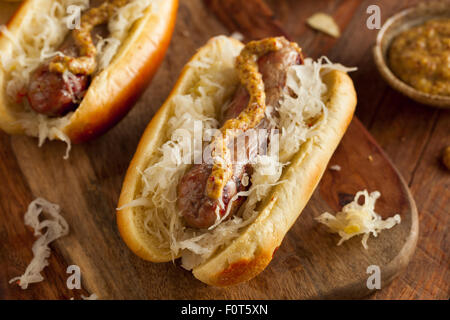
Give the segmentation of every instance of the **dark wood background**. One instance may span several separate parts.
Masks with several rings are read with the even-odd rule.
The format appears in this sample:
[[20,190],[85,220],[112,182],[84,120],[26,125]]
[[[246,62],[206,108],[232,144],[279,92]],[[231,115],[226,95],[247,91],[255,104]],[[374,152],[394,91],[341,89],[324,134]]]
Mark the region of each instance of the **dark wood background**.
[[[407,181],[417,205],[420,219],[420,233],[416,251],[412,260],[405,271],[387,287],[371,296],[372,299],[449,299],[449,241],[447,235],[450,194],[449,190],[450,172],[445,169],[440,161],[443,148],[450,144],[450,111],[430,108],[413,102],[388,87],[378,74],[372,58],[372,48],[377,31],[366,29],[367,8],[374,1],[346,0],[271,0],[267,2],[284,30],[299,44],[309,56],[316,57],[323,55],[349,66],[358,66],[358,71],[351,74],[359,97],[356,114],[386,152]],[[8,279],[22,273],[32,256],[30,249],[34,239],[30,230],[23,225],[23,215],[29,202],[39,195],[57,195],[61,192],[56,185],[40,185],[44,172],[40,167],[31,165],[30,158],[45,162],[54,167],[54,181],[60,181],[60,173],[65,173],[64,179],[79,179],[79,190],[74,190],[70,201],[79,201],[78,192],[87,190],[91,194],[89,206],[93,208],[105,206],[114,209],[120,190],[117,190],[145,125],[164,100],[185,62],[177,58],[177,53],[184,57],[186,51],[193,53],[197,49],[194,45],[186,47],[173,42],[163,65],[146,94],[147,99],[153,93],[158,93],[151,105],[139,102],[128,117],[102,138],[81,146],[75,146],[67,163],[53,157],[56,152],[63,155],[64,145],[50,142],[40,149],[36,147],[36,140],[25,137],[12,137],[0,132],[0,268],[2,275],[0,282],[0,298],[51,299],[69,298],[75,295],[66,288],[66,266],[72,263],[63,258],[69,255],[63,250],[52,250],[50,265],[43,273],[46,280],[25,291],[15,286],[7,284]],[[193,38],[192,43],[204,43],[205,30],[223,33],[227,31],[219,21],[213,19],[203,11],[195,11],[204,4],[199,0],[183,0],[180,4],[175,35]],[[305,25],[304,20],[319,10],[333,15],[343,32],[338,40],[311,30]],[[382,0],[375,3],[380,6],[383,23],[390,15],[419,1],[407,0]],[[67,242],[65,250],[82,257],[83,249]],[[81,170],[75,173],[65,168],[84,165],[92,170],[88,172]],[[108,167],[108,159],[121,157],[123,161],[113,163],[114,168]],[[108,191],[107,202],[97,201]],[[122,136],[116,145],[111,137]],[[79,211],[79,220],[87,213]],[[75,296],[88,293],[82,289]],[[108,232],[110,225],[105,225],[104,232]],[[106,221],[114,225],[114,218]],[[102,186],[95,184],[100,178]],[[64,208],[69,202],[59,204]],[[112,282],[109,289],[115,290]],[[98,223],[106,223],[99,218]]]

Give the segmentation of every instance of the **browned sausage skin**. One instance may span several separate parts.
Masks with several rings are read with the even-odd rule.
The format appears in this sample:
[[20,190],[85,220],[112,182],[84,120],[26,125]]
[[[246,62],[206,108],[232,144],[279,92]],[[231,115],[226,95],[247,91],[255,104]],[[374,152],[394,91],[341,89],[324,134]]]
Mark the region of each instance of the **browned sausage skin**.
[[[195,165],[182,177],[178,186],[178,196],[177,205],[187,225],[191,227],[204,229],[212,226],[217,220],[219,214],[222,218],[229,209],[228,218],[235,214],[247,197],[240,196],[230,204],[232,198],[239,192],[248,190],[250,184],[244,186],[242,182],[244,174],[250,175],[252,170],[250,162],[257,154],[258,147],[246,144],[244,151],[247,155],[247,163],[233,163],[233,176],[224,187],[221,199],[223,206],[216,200],[212,199],[206,195],[205,190],[208,178],[211,173],[212,165],[207,163]],[[303,63],[302,55],[292,47],[287,40],[283,40],[283,46],[280,50],[268,53],[258,59],[258,70],[261,74],[264,82],[264,90],[266,94],[266,104],[275,108],[275,113],[285,85],[287,68],[292,65]],[[229,119],[238,117],[248,104],[250,96],[244,87],[240,86],[236,91],[234,96],[224,113],[222,123]],[[258,123],[257,129],[270,129],[269,121],[265,118]]]
[[31,74],[29,84],[25,94],[30,107],[38,113],[53,117],[62,116],[75,109],[83,98],[89,86],[92,75],[96,68],[96,43],[100,37],[105,38],[108,33],[105,23],[106,24],[117,8],[124,6],[130,0],[115,0],[111,1],[103,1],[99,6],[91,8],[82,15],[80,29],[76,29],[71,32],[59,49],[60,54],[47,61],[40,66]]
[[64,79],[62,74],[52,72],[48,70],[48,65],[38,68],[33,74],[27,92],[27,99],[31,108],[37,112],[49,116],[62,116],[78,107],[78,102],[82,99],[89,82],[88,76],[80,75],[74,75]]
[[[27,99],[31,108],[37,112],[49,116],[62,116],[76,108],[83,97],[88,87],[90,79],[89,75],[76,75],[72,74],[64,76],[62,73],[50,71],[49,66],[50,61],[47,61],[35,70],[31,75],[27,91]],[[59,50],[66,55],[76,56],[78,51],[71,36],[70,35]]]
[[[208,164],[199,164],[192,167],[183,177],[179,185],[178,192],[178,200],[177,204],[183,214],[185,220],[189,226],[197,228],[207,228],[214,224],[217,218],[216,211],[218,207],[219,203],[208,197],[205,193],[205,186],[212,169],[212,165]],[[223,200],[224,208],[219,207],[219,213],[221,217],[225,214],[231,199],[237,193],[247,189],[242,183],[242,175],[246,172],[250,170],[250,166],[242,166],[239,168],[235,168],[233,177],[226,185],[223,192]],[[233,202],[230,214],[230,217],[239,207],[246,198],[240,197]]]

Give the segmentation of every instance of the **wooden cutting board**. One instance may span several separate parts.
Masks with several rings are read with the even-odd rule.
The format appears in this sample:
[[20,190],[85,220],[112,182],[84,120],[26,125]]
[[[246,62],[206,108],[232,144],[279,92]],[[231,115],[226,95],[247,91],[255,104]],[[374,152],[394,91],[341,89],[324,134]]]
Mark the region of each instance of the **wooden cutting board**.
[[[10,137],[0,132],[0,222],[1,247],[0,252],[0,297],[67,298],[74,295],[64,287],[66,277],[65,268],[76,263],[81,269],[84,292],[95,293],[102,299],[300,299],[362,297],[374,291],[367,288],[367,268],[372,265],[380,266],[382,289],[406,266],[414,251],[418,234],[418,218],[415,204],[403,179],[381,149],[359,121],[355,118],[329,164],[341,166],[341,171],[326,170],[319,186],[301,215],[287,235],[268,268],[254,279],[246,283],[225,289],[209,287],[198,281],[187,271],[172,263],[155,264],[138,259],[122,242],[115,223],[115,209],[124,175],[145,126],[168,95],[182,67],[200,46],[212,36],[228,32],[204,6],[200,0],[181,0],[176,28],[167,56],[152,84],[129,115],[118,125],[102,137],[89,143],[73,147],[69,160],[63,160],[65,144],[56,142],[47,143],[38,149],[36,139],[20,136]],[[64,215],[70,226],[70,234],[52,244],[53,255],[44,275],[47,279],[42,283],[31,285],[27,292],[7,283],[8,279],[22,273],[31,258],[32,231],[23,226],[23,214],[29,201],[38,195],[61,205]],[[359,236],[337,247],[338,237],[327,232],[325,227],[313,220],[324,211],[335,212],[351,199],[356,192],[364,189],[379,190],[383,196],[377,202],[376,210],[385,218],[398,213],[402,219],[401,224],[368,241],[368,251],[362,247]],[[2,23],[10,16],[13,6],[1,2],[0,7]]]

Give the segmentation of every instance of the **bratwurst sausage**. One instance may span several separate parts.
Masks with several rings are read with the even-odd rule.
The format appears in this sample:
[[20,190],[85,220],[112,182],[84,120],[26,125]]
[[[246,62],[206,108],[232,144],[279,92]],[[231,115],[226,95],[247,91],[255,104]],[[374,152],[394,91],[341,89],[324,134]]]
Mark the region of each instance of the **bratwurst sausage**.
[[37,112],[43,114],[50,116],[62,116],[68,112],[76,109],[79,103],[83,98],[86,91],[89,85],[90,78],[96,70],[97,66],[97,53],[96,42],[99,37],[103,37],[107,35],[107,29],[105,25],[118,9],[128,4],[131,0],[110,0],[102,2],[99,6],[89,9],[81,16],[80,23],[80,27],[73,30],[59,49],[59,54],[43,64],[39,67],[31,74],[27,92],[27,99],[31,108]]
[[[62,73],[50,71],[49,66],[50,60],[39,67],[31,74],[27,92],[27,99],[31,108],[37,112],[49,116],[62,116],[70,111],[74,110],[83,97],[90,80],[88,75],[82,75],[67,73]],[[78,52],[77,48],[71,36],[70,35],[60,49],[63,54],[73,56],[77,56]]]
[[[86,73],[73,73],[68,69],[64,72],[52,70],[51,65],[57,60],[58,56],[47,61],[40,66],[31,74],[27,92],[27,99],[31,108],[39,113],[54,117],[63,115],[77,108],[80,102],[83,98],[90,84],[91,75]],[[71,32],[58,50],[61,53],[66,57],[72,57],[75,59],[80,56],[80,50]],[[91,33],[93,43],[96,44],[100,38],[104,38],[108,36],[108,31],[105,25],[97,26]]]
[[[231,199],[239,192],[247,190],[250,186],[247,180],[244,186],[243,181],[244,175],[250,176],[252,170],[250,162],[257,154],[258,147],[245,143],[245,150],[234,151],[235,156],[240,152],[246,153],[247,163],[233,161],[232,177],[223,188],[221,202],[215,199],[211,199],[205,192],[207,181],[211,173],[212,165],[206,163],[193,166],[182,178],[178,186],[178,196],[177,205],[182,214],[187,225],[194,228],[207,228],[213,225],[217,220],[219,214],[221,218],[228,212],[228,217],[232,216],[239,208],[245,200],[245,196],[240,196],[230,204]],[[273,107],[275,114],[286,83],[286,73],[289,66],[303,63],[302,55],[299,51],[292,47],[287,40],[282,39],[282,48],[264,55],[258,59],[258,70],[262,76],[266,98],[266,104]],[[223,124],[226,120],[238,117],[248,104],[250,99],[249,92],[241,85],[237,90],[231,102],[224,113]],[[270,130],[270,122],[264,117],[257,126],[258,129]]]

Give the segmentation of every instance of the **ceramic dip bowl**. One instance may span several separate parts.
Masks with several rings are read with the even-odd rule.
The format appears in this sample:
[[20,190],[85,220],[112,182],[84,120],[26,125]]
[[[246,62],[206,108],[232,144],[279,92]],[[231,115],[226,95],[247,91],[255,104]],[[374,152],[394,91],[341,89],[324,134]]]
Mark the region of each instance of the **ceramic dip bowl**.
[[387,58],[388,50],[393,39],[400,33],[412,27],[422,24],[430,19],[445,18],[450,18],[450,0],[440,1],[423,2],[416,6],[403,10],[389,18],[384,24],[377,35],[376,42],[373,52],[376,65],[381,75],[390,86],[412,99],[423,104],[443,108],[450,108],[450,96],[436,95],[422,92],[414,88],[401,80],[391,71]]

